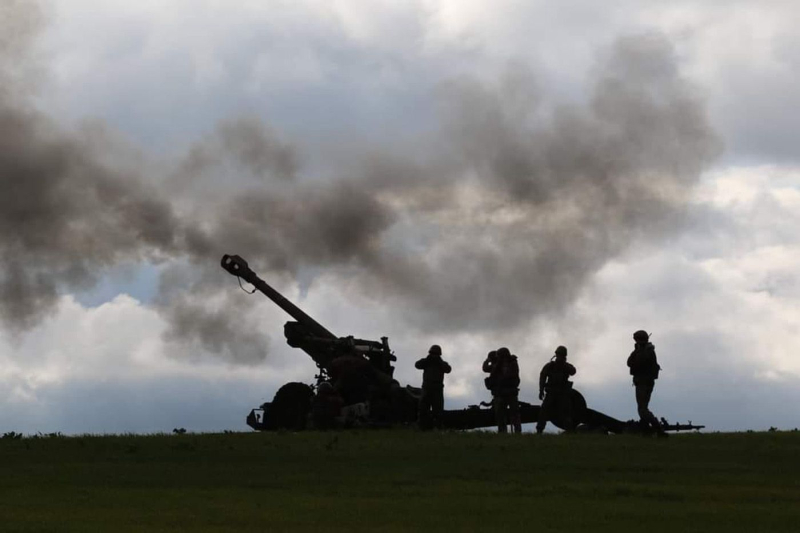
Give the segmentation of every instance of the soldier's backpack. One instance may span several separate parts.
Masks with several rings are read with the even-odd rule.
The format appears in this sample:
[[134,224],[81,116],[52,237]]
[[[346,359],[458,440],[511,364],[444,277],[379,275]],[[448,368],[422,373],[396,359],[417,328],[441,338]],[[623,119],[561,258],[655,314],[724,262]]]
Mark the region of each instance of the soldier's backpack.
[[653,344],[648,344],[645,348],[634,350],[629,359],[630,374],[636,377],[638,376],[642,378],[656,380],[658,379],[661,368],[657,361],[657,358]]

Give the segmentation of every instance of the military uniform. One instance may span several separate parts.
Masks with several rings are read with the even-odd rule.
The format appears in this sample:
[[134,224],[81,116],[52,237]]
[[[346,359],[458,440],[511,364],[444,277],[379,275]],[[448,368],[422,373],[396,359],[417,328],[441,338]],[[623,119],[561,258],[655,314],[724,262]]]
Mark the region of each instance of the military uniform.
[[373,378],[374,372],[369,362],[362,357],[348,354],[337,357],[331,361],[328,370],[334,387],[342,397],[346,405],[351,405],[357,403],[367,402],[370,398],[370,385]]
[[653,344],[648,342],[646,332],[637,332],[634,337],[637,341],[635,348],[628,358],[627,365],[633,378],[638,414],[642,423],[650,426],[658,432],[664,432],[656,417],[649,409],[649,404],[654,387],[655,381],[658,377],[660,369]]
[[331,429],[339,426],[341,414],[344,402],[342,398],[329,382],[324,382],[317,388],[317,393],[312,403],[312,408],[311,412],[313,424],[316,429]]
[[483,371],[491,374],[486,381],[487,387],[492,391],[495,414],[499,433],[507,433],[507,422],[510,418],[512,429],[515,433],[521,433],[521,422],[518,398],[520,381],[518,361],[516,356],[510,354],[507,348],[501,348],[496,352],[492,352],[483,365]]
[[[558,418],[567,428],[571,428],[573,423],[572,417],[571,398],[572,384],[568,378],[576,373],[576,368],[566,361],[566,348],[559,347],[556,358],[544,365],[540,374],[540,400],[544,396],[539,413],[539,417],[536,428],[537,433],[542,433],[548,420]],[[558,355],[563,348],[563,358]]]
[[420,401],[418,423],[424,429],[440,426],[444,403],[443,391],[444,385],[444,375],[451,372],[451,366],[441,358],[441,349],[434,345],[428,356],[417,361],[415,367],[423,371],[422,395]]

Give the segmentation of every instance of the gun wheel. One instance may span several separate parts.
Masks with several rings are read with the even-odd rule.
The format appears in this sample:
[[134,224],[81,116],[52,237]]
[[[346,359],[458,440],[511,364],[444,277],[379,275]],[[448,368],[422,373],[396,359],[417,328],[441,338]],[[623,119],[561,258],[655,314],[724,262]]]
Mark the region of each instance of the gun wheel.
[[570,413],[571,423],[563,419],[559,416],[553,418],[551,421],[557,428],[564,430],[574,430],[583,419],[587,408],[587,404],[585,399],[580,392],[574,389],[571,389],[569,397],[570,405]]
[[269,411],[269,415],[274,421],[274,427],[277,429],[300,430],[305,429],[307,417],[310,411],[313,395],[312,388],[307,384],[296,382],[291,382],[284,385],[277,391],[275,395]]

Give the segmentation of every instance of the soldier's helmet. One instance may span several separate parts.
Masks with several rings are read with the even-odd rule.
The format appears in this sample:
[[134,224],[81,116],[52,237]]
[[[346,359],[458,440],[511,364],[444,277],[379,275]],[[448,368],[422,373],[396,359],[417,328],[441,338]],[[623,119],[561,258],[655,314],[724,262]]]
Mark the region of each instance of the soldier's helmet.
[[429,350],[429,354],[434,355],[442,355],[442,350],[440,346],[438,345],[432,345]]
[[502,347],[497,350],[497,357],[501,359],[510,357],[511,354],[509,349],[505,347]]
[[331,393],[335,390],[334,389],[331,383],[327,381],[322,381],[317,387],[317,393],[320,394],[327,394]]
[[567,348],[563,346],[558,346],[555,351],[555,356],[566,357],[567,355]]
[[643,343],[647,342],[649,338],[649,334],[645,331],[643,330],[639,330],[633,333],[633,339],[637,342]]

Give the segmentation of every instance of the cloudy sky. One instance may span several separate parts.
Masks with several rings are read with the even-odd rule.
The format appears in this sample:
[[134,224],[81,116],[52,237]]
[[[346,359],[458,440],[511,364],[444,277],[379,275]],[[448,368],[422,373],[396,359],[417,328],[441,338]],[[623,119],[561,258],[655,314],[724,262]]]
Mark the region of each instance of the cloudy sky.
[[412,363],[438,342],[455,369],[446,381],[446,404],[457,408],[486,399],[480,365],[487,352],[505,344],[521,358],[523,400],[536,401],[538,371],[561,343],[578,369],[575,381],[591,407],[625,420],[636,413],[626,362],[635,329],[651,330],[663,370],[651,407],[657,415],[723,430],[800,427],[800,152],[800,38],[793,29],[800,11],[791,1],[540,2],[444,0],[345,2],[6,0],[0,7],[0,400],[0,431],[85,433],[245,429],[244,416],[288,380],[312,381],[315,368],[303,353],[285,346],[281,329],[287,317],[261,295],[247,296],[218,265],[222,253],[240,253],[261,276],[336,334],[391,339],[401,383],[420,383]]

